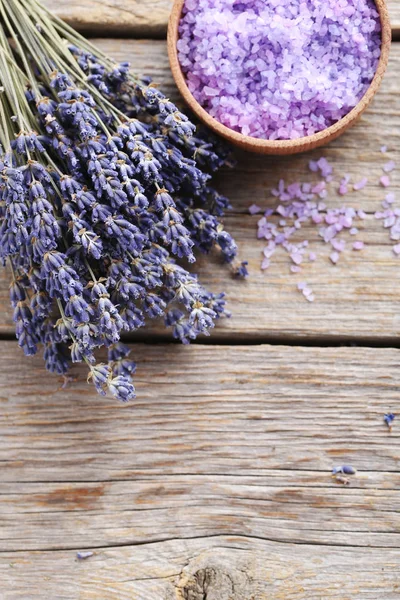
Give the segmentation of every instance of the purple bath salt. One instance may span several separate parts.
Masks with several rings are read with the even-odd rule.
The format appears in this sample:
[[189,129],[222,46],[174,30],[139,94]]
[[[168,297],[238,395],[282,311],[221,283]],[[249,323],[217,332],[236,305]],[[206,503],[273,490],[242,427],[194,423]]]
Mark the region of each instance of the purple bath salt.
[[388,161],[383,167],[383,169],[385,173],[389,173],[393,171],[396,167],[396,165],[395,161],[391,160],[392,161]]
[[385,175],[380,178],[380,185],[381,183],[382,187],[386,187],[385,188],[390,186],[390,180],[389,176]]
[[395,194],[392,192],[391,192],[386,195],[385,200],[389,205],[393,203],[394,203],[395,199]]
[[358,251],[362,250],[364,247],[364,242],[361,241],[357,241],[353,243],[353,250]]
[[258,205],[254,204],[250,206],[248,210],[251,215],[255,215],[259,213],[261,210],[261,209]]
[[290,268],[290,271],[293,273],[297,273],[301,272],[301,267],[296,265],[292,265]]
[[365,176],[364,178],[357,182],[353,185],[353,189],[357,191],[361,190],[367,185],[368,181],[368,180]]
[[268,0],[186,0],[179,27],[178,57],[190,91],[207,112],[225,126],[242,134],[265,139],[294,139],[310,135],[329,127],[348,113],[362,98],[374,77],[381,51],[381,29],[379,15],[373,0]]
[[335,251],[331,253],[329,258],[333,264],[337,264],[338,261],[340,256],[338,252],[336,251]]

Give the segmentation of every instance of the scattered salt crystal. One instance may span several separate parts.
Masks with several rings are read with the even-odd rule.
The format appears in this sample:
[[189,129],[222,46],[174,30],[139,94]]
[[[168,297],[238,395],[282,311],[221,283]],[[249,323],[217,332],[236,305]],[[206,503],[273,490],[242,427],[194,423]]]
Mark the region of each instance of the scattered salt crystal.
[[317,258],[317,256],[314,252],[310,252],[309,255],[309,260],[310,262],[314,262]]
[[250,206],[249,209],[248,208],[250,214],[253,215],[258,214],[261,210],[261,208],[256,204],[254,204]]
[[330,254],[330,259],[333,264],[337,264],[337,263],[339,259],[339,253],[335,251]]
[[358,228],[354,227],[352,227],[349,231],[350,235],[357,235],[359,232]]
[[396,163],[392,160],[388,162],[383,166],[383,171],[384,169],[385,173],[389,173],[393,171],[396,167]]
[[387,146],[385,145],[383,146],[381,146],[380,151],[382,153],[386,153],[387,151]]
[[386,175],[385,175],[380,178],[380,184],[385,188],[390,186],[390,178]]
[[290,270],[293,273],[297,273],[301,272],[301,267],[296,265],[291,265]]
[[304,296],[307,298],[313,295],[313,291],[309,287],[305,286],[302,291]]
[[309,162],[309,167],[310,171],[315,172],[317,172],[319,168],[318,165],[317,161],[311,160]]
[[400,244],[397,244],[392,247],[392,249],[393,251],[396,256],[400,255]]
[[363,249],[364,247],[364,242],[360,241],[357,241],[353,243],[353,250],[354,250],[358,251]]
[[318,182],[311,190],[313,194],[319,194],[326,189],[326,185],[325,181],[320,181],[322,182]]
[[343,252],[345,248],[346,244],[346,241],[342,239],[333,239],[331,242],[332,247],[338,252]]
[[261,270],[266,270],[268,269],[270,265],[270,261],[269,258],[265,257],[264,257],[261,264]]
[[391,192],[386,195],[385,199],[388,204],[392,204],[395,200],[395,194],[392,192]]
[[353,189],[357,191],[361,190],[362,189],[367,185],[368,181],[369,180],[365,177],[353,185]]
[[305,282],[299,282],[297,285],[297,287],[299,291],[303,291],[306,287],[307,289],[307,283]]
[[297,265],[299,265],[303,262],[303,258],[301,254],[297,252],[295,253],[291,253],[290,256],[291,260]]
[[365,219],[367,218],[367,214],[361,209],[360,208],[357,212],[358,217],[361,219]]
[[312,215],[312,219],[315,224],[319,224],[323,222],[324,219],[323,216],[317,213],[316,213]]

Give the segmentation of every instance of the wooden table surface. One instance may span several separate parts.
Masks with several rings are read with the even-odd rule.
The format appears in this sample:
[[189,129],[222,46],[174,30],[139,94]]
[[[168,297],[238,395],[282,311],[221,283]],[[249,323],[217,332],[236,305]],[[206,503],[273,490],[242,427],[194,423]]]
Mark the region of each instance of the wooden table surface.
[[[400,412],[400,259],[394,256],[387,231],[374,216],[385,194],[378,182],[385,160],[398,161],[391,188],[400,200],[400,42],[394,41],[387,76],[374,103],[356,127],[325,149],[293,158],[272,158],[238,154],[238,168],[219,174],[216,184],[232,201],[233,209],[225,221],[249,263],[251,276],[245,283],[235,282],[213,257],[199,262],[200,279],[212,289],[226,290],[233,319],[223,321],[208,339],[188,348],[173,344],[158,325],[130,341],[139,364],[136,380],[138,398],[127,407],[97,396],[85,383],[85,369],[74,369],[76,380],[63,390],[58,379],[44,372],[42,357],[24,358],[14,340],[8,300],[8,274],[3,271],[0,278],[0,600],[394,600],[400,598],[400,417],[390,434],[382,422],[385,411]],[[293,181],[307,173],[307,162],[323,154],[332,162],[336,173],[350,172],[356,178],[369,177],[367,188],[344,199],[368,213],[360,233],[367,246],[363,252],[345,255],[336,267],[329,264],[329,250],[311,228],[300,231],[321,257],[299,276],[290,275],[287,258],[282,253],[267,273],[259,272],[262,244],[255,239],[257,218],[247,214],[250,203],[274,207],[270,191],[281,177]],[[46,0],[49,6],[75,26],[100,38],[95,41],[116,59],[130,60],[136,72],[151,74],[174,99],[178,98],[169,72],[164,38],[170,0]],[[329,474],[334,464],[352,463],[359,471],[349,487],[338,485]],[[311,305],[296,291],[296,282],[307,279],[317,298]],[[389,0],[395,40],[400,35],[400,0]],[[327,203],[332,208],[344,204],[332,184]],[[93,557],[79,563],[75,557],[77,550],[93,550]],[[390,150],[385,157],[379,151],[384,143]]]

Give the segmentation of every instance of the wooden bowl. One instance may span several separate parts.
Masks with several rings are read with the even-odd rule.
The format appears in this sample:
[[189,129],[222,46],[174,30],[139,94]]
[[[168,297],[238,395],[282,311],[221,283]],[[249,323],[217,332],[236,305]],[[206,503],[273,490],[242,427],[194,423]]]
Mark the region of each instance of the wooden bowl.
[[288,155],[307,151],[326,144],[339,136],[356,122],[371,102],[378,89],[387,66],[391,39],[391,27],[385,0],[375,0],[376,6],[380,16],[382,33],[382,39],[381,54],[376,73],[366,93],[357,105],[345,116],[333,125],[315,134],[293,140],[273,140],[261,139],[243,135],[225,126],[209,115],[193,96],[188,88],[178,60],[177,44],[179,24],[183,7],[185,0],[175,0],[169,20],[167,42],[169,59],[173,76],[177,86],[185,101],[198,118],[217,134],[225,138],[233,144],[246,150],[262,154]]

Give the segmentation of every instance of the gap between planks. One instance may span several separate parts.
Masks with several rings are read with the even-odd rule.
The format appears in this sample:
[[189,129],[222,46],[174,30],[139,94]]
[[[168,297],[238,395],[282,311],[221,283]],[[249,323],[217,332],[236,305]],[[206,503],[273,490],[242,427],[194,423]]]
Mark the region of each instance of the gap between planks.
[[[130,36],[142,38],[147,37],[166,37],[167,22],[173,1],[167,0],[44,0],[47,7],[64,20],[77,29],[88,35],[94,35],[126,37]],[[392,27],[393,38],[397,40],[400,36],[400,0],[387,0]]]

